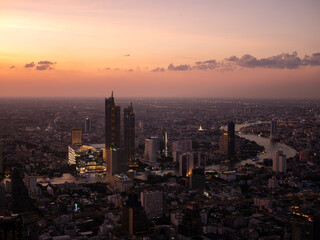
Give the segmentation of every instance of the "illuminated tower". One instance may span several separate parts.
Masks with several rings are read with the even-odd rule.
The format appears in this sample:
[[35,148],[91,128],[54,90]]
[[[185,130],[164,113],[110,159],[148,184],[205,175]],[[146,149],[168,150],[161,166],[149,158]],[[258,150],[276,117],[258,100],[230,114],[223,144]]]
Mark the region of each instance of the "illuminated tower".
[[168,135],[166,131],[165,134],[165,138],[164,136],[165,144],[165,151],[164,154],[165,152],[165,157],[168,157]]
[[120,107],[115,105],[113,95],[113,91],[112,94],[110,98],[106,98],[105,101],[105,141],[106,149],[115,148],[120,148]]
[[235,124],[231,121],[229,122],[228,123],[228,158],[230,159],[234,159],[235,155]]
[[131,105],[127,108],[124,109],[124,144],[125,156],[128,162],[134,161],[135,151],[135,115],[133,111],[132,102]]

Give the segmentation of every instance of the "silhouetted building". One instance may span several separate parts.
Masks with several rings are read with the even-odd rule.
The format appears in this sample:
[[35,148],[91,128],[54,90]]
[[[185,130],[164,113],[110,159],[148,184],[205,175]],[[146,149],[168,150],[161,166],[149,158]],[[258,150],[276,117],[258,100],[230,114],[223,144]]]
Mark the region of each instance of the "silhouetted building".
[[150,218],[157,218],[162,216],[163,212],[163,195],[161,191],[145,191],[141,192],[141,203],[149,219]]
[[157,137],[151,137],[146,139],[145,140],[145,145],[144,160],[150,164],[153,164],[157,162],[157,159],[158,153],[160,149],[160,145],[159,138]]
[[194,169],[194,157],[192,152],[188,152],[181,154],[179,157],[179,176],[183,176],[184,177],[189,176],[192,172],[193,167]]
[[202,234],[202,223],[201,219],[199,206],[196,204],[190,204],[185,210],[185,214],[183,218],[182,222],[179,226],[179,233],[184,236],[189,237],[193,237],[198,236]]
[[0,182],[0,216],[4,216],[6,213],[6,208],[5,193],[6,195],[5,190],[5,186],[3,182]]
[[126,202],[123,207],[123,230],[131,235],[134,235],[146,232],[148,229],[149,224],[148,223],[148,219],[146,214],[142,206],[140,201],[138,201],[138,195],[134,193],[130,193]]
[[22,227],[21,220],[17,217],[19,216],[10,216],[8,217],[0,218],[0,239],[3,240],[18,240],[22,239]]
[[197,151],[199,152],[194,152],[194,167],[203,168],[207,167],[206,166],[207,156],[206,152]]
[[4,140],[0,139],[0,174],[4,173],[3,172],[3,141]]
[[128,163],[125,158],[124,155],[123,151],[120,149],[112,148],[114,149],[110,149],[106,150],[107,168],[107,175],[110,176],[111,176],[116,173],[123,173],[127,171],[128,169]]
[[110,98],[106,98],[105,101],[105,141],[106,149],[115,148],[120,148],[120,107],[115,105],[113,94],[113,91],[112,94]]
[[277,122],[276,120],[272,120],[270,123],[270,139],[273,139],[277,137]]
[[311,216],[301,213],[297,212],[293,212],[292,229],[292,240],[316,240],[320,239],[320,227],[319,229],[320,223],[320,216],[319,214],[309,215]]
[[224,134],[220,136],[219,141],[219,152],[222,154],[227,155],[228,153],[228,135],[229,134],[225,133]]
[[71,132],[71,144],[74,145],[81,145],[82,143],[82,129],[72,129]]
[[229,121],[228,124],[228,158],[230,159],[234,159],[235,155],[235,124],[231,121]]
[[132,102],[131,105],[129,107],[124,109],[124,146],[125,156],[128,162],[130,162],[135,160],[135,115],[133,111]]
[[286,173],[286,157],[283,153],[282,151],[277,151],[273,152],[273,171],[278,172]]
[[91,132],[92,130],[92,122],[90,118],[88,117],[86,117],[85,122],[85,132]]
[[34,210],[34,207],[32,202],[28,195],[28,191],[25,185],[21,176],[20,170],[14,168],[12,174],[11,172],[12,192],[12,212],[15,213],[21,213],[26,211],[30,211]]
[[205,177],[204,169],[202,168],[196,168],[192,170],[192,174],[190,176],[189,180],[189,184],[190,188],[195,190],[198,189],[204,189],[205,187],[206,175]]

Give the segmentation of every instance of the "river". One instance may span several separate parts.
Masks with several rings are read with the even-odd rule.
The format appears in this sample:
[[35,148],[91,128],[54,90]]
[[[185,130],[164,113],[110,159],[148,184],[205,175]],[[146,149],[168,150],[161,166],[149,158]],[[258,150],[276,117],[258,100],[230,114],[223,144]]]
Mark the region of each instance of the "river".
[[[265,150],[264,154],[259,156],[260,161],[253,162],[252,159],[248,159],[233,163],[220,164],[214,165],[210,165],[206,167],[206,170],[219,170],[223,168],[235,169],[241,165],[245,165],[247,163],[254,163],[262,161],[263,159],[270,158],[272,159],[273,152],[275,151],[282,150],[285,155],[289,158],[295,156],[296,152],[294,149],[287,145],[282,143],[272,141],[268,138],[261,137],[253,134],[249,134],[239,133],[239,130],[244,127],[258,123],[259,122],[253,123],[238,124],[235,126],[235,130],[238,136],[245,138],[251,141],[255,141],[259,146],[264,146]],[[67,182],[86,183],[105,182],[106,180],[105,175],[94,174],[90,174],[87,178],[74,177],[73,175],[66,173],[60,177],[48,178],[38,178],[38,181],[42,181],[45,180],[49,181],[53,184],[61,184]],[[150,173],[143,172],[139,172],[133,176],[135,178],[145,180]],[[165,170],[159,173],[152,173],[154,174],[163,175],[168,173],[177,174],[177,170]]]

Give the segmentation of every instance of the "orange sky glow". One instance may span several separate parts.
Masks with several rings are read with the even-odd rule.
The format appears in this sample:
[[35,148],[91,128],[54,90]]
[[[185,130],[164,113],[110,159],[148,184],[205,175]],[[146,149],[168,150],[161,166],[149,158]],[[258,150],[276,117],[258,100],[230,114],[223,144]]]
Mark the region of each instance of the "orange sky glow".
[[320,82],[320,17],[318,13],[320,2],[315,0],[299,1],[292,0],[276,1],[225,1],[203,0],[167,1],[127,0],[119,1],[97,0],[54,0],[50,1],[30,0],[1,0],[0,5],[0,97],[69,97],[104,97],[113,90],[121,97],[219,97],[278,98],[319,98]]

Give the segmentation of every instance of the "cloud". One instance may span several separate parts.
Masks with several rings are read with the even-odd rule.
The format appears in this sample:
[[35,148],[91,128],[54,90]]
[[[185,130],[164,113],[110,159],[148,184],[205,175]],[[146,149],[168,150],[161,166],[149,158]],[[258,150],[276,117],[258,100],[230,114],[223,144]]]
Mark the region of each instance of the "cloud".
[[195,63],[196,65],[191,68],[193,69],[197,69],[201,70],[214,69],[218,67],[218,62],[217,64],[216,60],[207,60],[205,61],[199,61]]
[[130,57],[130,54],[126,54],[124,55],[122,56],[124,57]]
[[50,70],[55,69],[49,66],[51,65],[47,65],[43,64],[43,65],[36,66],[36,70],[42,71],[45,70]]
[[11,66],[10,69],[14,69],[15,67],[16,66]]
[[306,55],[303,60],[304,65],[315,66],[319,66],[320,64],[320,53],[314,53],[310,56]]
[[310,56],[306,55],[302,60],[298,55],[297,52],[293,52],[292,54],[284,53],[266,58],[257,59],[257,58],[249,54],[244,55],[240,58],[234,56],[224,59],[238,66],[248,68],[254,68],[259,67],[264,68],[287,69],[296,69],[302,66],[320,66],[320,53],[314,53]]
[[129,69],[128,72],[133,72],[133,69]]
[[165,72],[165,69],[162,67],[158,67],[152,70],[150,71],[153,72]]
[[53,62],[45,60],[44,61],[40,61],[38,62],[38,66],[36,66],[36,70],[42,71],[47,70],[51,70],[55,69],[51,66],[57,64],[57,62]]
[[105,68],[105,70],[110,70],[112,68]]
[[43,65],[51,65],[56,64],[56,62],[54,63],[50,61],[45,61],[47,60],[43,61],[39,61],[38,64]]
[[184,71],[192,69],[189,67],[191,66],[186,64],[174,66],[175,65],[171,64],[168,66],[168,70],[175,71]]
[[30,62],[32,63],[25,64],[25,66],[23,67],[28,68],[33,68],[35,66],[34,62]]

